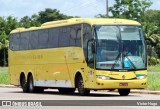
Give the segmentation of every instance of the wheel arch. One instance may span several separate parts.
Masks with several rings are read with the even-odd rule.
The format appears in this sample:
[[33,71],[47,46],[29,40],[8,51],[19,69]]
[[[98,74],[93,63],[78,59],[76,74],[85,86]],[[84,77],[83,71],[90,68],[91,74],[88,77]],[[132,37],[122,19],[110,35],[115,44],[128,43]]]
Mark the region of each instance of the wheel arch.
[[32,72],[29,72],[27,78],[27,82],[29,78],[31,75],[33,78]]
[[79,76],[82,76],[81,72],[77,71],[79,72],[76,72],[74,80],[75,86],[76,89],[77,87],[77,80]]
[[22,86],[22,82],[24,78],[26,82],[27,80],[26,76],[24,72],[21,72],[20,74],[19,81],[19,85]]

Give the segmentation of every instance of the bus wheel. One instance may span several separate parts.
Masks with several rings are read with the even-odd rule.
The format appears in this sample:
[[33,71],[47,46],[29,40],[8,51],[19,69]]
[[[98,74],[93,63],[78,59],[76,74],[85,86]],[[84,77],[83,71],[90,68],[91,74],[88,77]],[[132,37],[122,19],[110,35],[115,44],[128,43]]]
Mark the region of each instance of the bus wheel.
[[78,91],[81,96],[85,96],[89,95],[90,91],[90,90],[84,88],[84,84],[82,76],[80,75],[79,77],[78,75],[77,84]]
[[60,93],[66,93],[64,94],[74,93],[75,92],[75,88],[60,88],[58,89]]
[[21,75],[20,80],[20,84],[23,91],[25,93],[29,92],[28,87],[28,83],[27,85],[26,79],[24,75]]
[[129,95],[130,91],[130,89],[118,89],[118,91],[121,96],[125,96]]
[[34,93],[36,88],[34,86],[33,80],[33,76],[31,74],[28,79],[28,88],[30,93]]

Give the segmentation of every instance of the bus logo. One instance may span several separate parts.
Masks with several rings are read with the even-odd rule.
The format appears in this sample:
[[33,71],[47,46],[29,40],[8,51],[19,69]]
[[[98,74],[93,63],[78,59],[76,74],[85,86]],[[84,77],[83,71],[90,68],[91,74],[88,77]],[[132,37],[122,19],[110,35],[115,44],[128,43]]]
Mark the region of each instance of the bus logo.
[[124,76],[123,74],[122,79],[125,79],[125,75]]

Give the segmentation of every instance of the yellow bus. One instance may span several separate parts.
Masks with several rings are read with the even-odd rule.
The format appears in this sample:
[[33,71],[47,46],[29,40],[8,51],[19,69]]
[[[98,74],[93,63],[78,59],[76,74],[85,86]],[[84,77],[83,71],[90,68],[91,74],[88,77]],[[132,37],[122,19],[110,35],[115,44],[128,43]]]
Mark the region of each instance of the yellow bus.
[[144,37],[141,26],[141,24],[135,21],[123,19],[104,19],[92,18],[94,19],[86,18],[72,18],[72,19],[49,22],[43,24],[39,27],[32,27],[27,29],[23,28],[18,28],[14,30],[10,33],[9,58],[9,68],[11,84],[21,86],[24,92],[42,92],[48,88],[53,88],[58,89],[60,93],[73,93],[75,90],[77,88],[80,95],[89,95],[90,90],[109,90],[118,89],[119,95],[126,96],[130,93],[130,89],[141,89],[145,88],[146,84],[147,74],[147,59],[145,42]]

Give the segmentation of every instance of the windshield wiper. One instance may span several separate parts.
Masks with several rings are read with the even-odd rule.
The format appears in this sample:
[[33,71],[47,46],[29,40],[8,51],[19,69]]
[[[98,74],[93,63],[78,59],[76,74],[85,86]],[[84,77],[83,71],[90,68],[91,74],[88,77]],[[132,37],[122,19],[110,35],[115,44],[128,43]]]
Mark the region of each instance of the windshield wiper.
[[[115,61],[111,68],[111,70],[113,70],[115,66],[118,61],[119,58],[121,54],[121,52],[119,52],[118,56],[117,56]],[[135,65],[133,63],[129,58],[128,56],[123,56],[127,58],[133,67],[135,71],[137,69]]]
[[121,54],[121,52],[118,53],[120,54],[118,54],[114,63],[111,68],[112,71],[115,66]]

